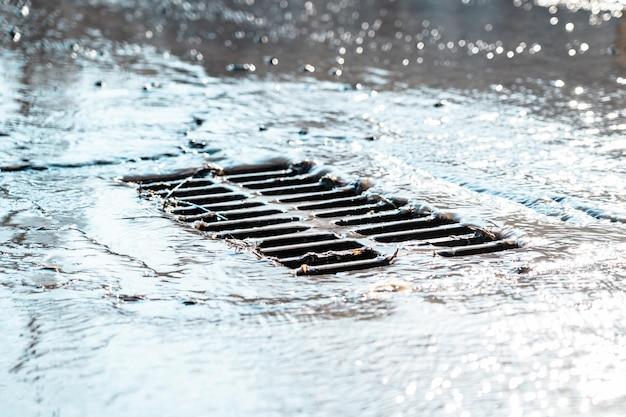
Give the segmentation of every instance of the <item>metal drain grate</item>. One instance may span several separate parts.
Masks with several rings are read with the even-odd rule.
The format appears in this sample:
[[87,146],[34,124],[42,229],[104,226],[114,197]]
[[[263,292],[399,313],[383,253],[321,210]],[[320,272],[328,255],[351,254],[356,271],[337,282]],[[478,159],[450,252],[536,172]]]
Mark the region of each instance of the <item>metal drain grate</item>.
[[295,270],[299,274],[324,274],[389,265],[394,256],[395,243],[411,241],[418,245],[433,248],[438,255],[450,257],[480,254],[518,248],[516,242],[476,226],[462,223],[443,215],[416,209],[405,200],[385,197],[367,191],[369,184],[365,181],[348,182],[332,176],[324,168],[307,161],[295,163],[284,160],[273,160],[266,163],[225,168],[210,166],[163,175],[126,177],[122,181],[138,184],[140,193],[149,197],[160,197],[164,202],[164,209],[182,222],[189,223],[216,238],[244,240],[257,252]]

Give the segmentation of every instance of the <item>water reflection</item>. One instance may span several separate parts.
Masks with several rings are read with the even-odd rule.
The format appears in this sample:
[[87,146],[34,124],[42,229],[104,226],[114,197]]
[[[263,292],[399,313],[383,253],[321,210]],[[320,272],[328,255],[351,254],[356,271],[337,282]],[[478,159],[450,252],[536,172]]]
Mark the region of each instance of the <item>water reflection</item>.
[[[617,415],[624,408],[624,292],[626,240],[623,152],[624,91],[616,80],[623,76],[624,18],[618,20],[619,10],[573,11],[566,2],[355,2],[158,2],[31,2],[26,16],[20,4],[1,3],[0,22],[20,27],[20,42],[3,38],[0,65],[0,166],[27,161],[48,169],[1,172],[0,243],[0,332],[5,336],[0,356],[0,388],[3,411],[11,415],[157,414],[162,415],[414,415]],[[346,177],[373,176],[376,191],[406,196],[473,221],[489,219],[520,234],[526,243],[524,250],[476,258],[444,259],[415,246],[403,245],[390,268],[306,279],[178,225],[114,178],[131,173],[160,172],[215,161],[226,163],[277,155],[315,159]],[[226,72],[227,64],[254,63],[255,72]],[[217,152],[189,151],[189,140],[206,143]],[[306,63],[315,66],[315,72],[300,72]],[[613,44],[618,55],[606,53]]]

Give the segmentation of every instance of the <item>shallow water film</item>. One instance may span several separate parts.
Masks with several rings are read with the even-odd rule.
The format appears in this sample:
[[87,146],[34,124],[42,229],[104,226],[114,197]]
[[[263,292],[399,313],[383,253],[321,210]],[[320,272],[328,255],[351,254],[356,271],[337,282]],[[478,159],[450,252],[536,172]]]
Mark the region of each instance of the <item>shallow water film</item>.
[[[626,412],[626,17],[622,0],[211,0],[0,0],[0,416],[462,416],[623,416]],[[520,243],[519,249],[461,257],[442,257],[411,242],[399,242],[393,263],[385,267],[305,277],[233,243],[212,238],[165,215],[158,200],[141,198],[134,186],[118,181],[122,176],[167,173],[181,168],[248,163],[279,156],[295,161],[312,160],[344,178],[370,178],[377,193],[405,197],[468,222],[497,228]]]

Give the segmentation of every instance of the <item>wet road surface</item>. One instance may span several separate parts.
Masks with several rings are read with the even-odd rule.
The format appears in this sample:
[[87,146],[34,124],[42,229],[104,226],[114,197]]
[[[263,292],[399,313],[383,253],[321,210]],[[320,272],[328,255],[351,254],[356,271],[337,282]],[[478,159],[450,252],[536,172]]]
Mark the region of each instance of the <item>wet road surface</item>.
[[[626,406],[625,280],[626,276],[626,23],[621,2],[477,1],[214,1],[56,1],[0,2],[0,312],[0,416],[177,415],[526,416],[620,416]],[[471,221],[490,222],[517,234],[523,249],[469,258],[440,258],[401,244],[395,264],[385,268],[317,277],[296,277],[289,271],[179,225],[116,178],[211,163],[247,162],[279,155],[295,160],[313,159],[346,177],[372,176],[379,192],[408,196]],[[206,142],[206,148],[189,147],[190,140]]]

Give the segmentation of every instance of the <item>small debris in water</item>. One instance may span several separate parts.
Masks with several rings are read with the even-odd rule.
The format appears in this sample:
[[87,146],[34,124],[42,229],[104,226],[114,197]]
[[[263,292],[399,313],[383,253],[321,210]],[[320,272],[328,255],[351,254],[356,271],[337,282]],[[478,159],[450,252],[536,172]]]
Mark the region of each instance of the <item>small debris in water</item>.
[[21,38],[21,34],[15,29],[14,29],[9,32],[9,33],[14,43],[15,42],[19,42]]
[[278,65],[279,61],[278,58],[274,57],[268,57],[266,60],[266,64],[269,65],[274,66]]
[[120,301],[127,302],[135,302],[140,301],[145,299],[145,297],[140,295],[126,295],[122,294],[117,297]]
[[207,145],[207,143],[206,142],[193,139],[188,142],[188,146],[191,148],[196,149],[201,149],[206,147]]
[[226,66],[226,70],[229,72],[254,72],[256,69],[255,65],[250,63],[245,63],[243,64],[230,64]]
[[160,88],[161,86],[161,85],[158,81],[154,81],[149,83],[148,83],[143,86],[143,90],[146,91],[150,91],[154,88]]
[[39,269],[53,271],[57,273],[58,273],[62,272],[61,267],[57,265],[53,264],[42,264]]
[[306,64],[301,68],[302,72],[307,72],[311,73],[315,72],[315,68],[314,66],[310,64]]
[[445,304],[445,301],[441,298],[434,295],[426,295],[428,296],[424,297],[424,301],[435,304]]

